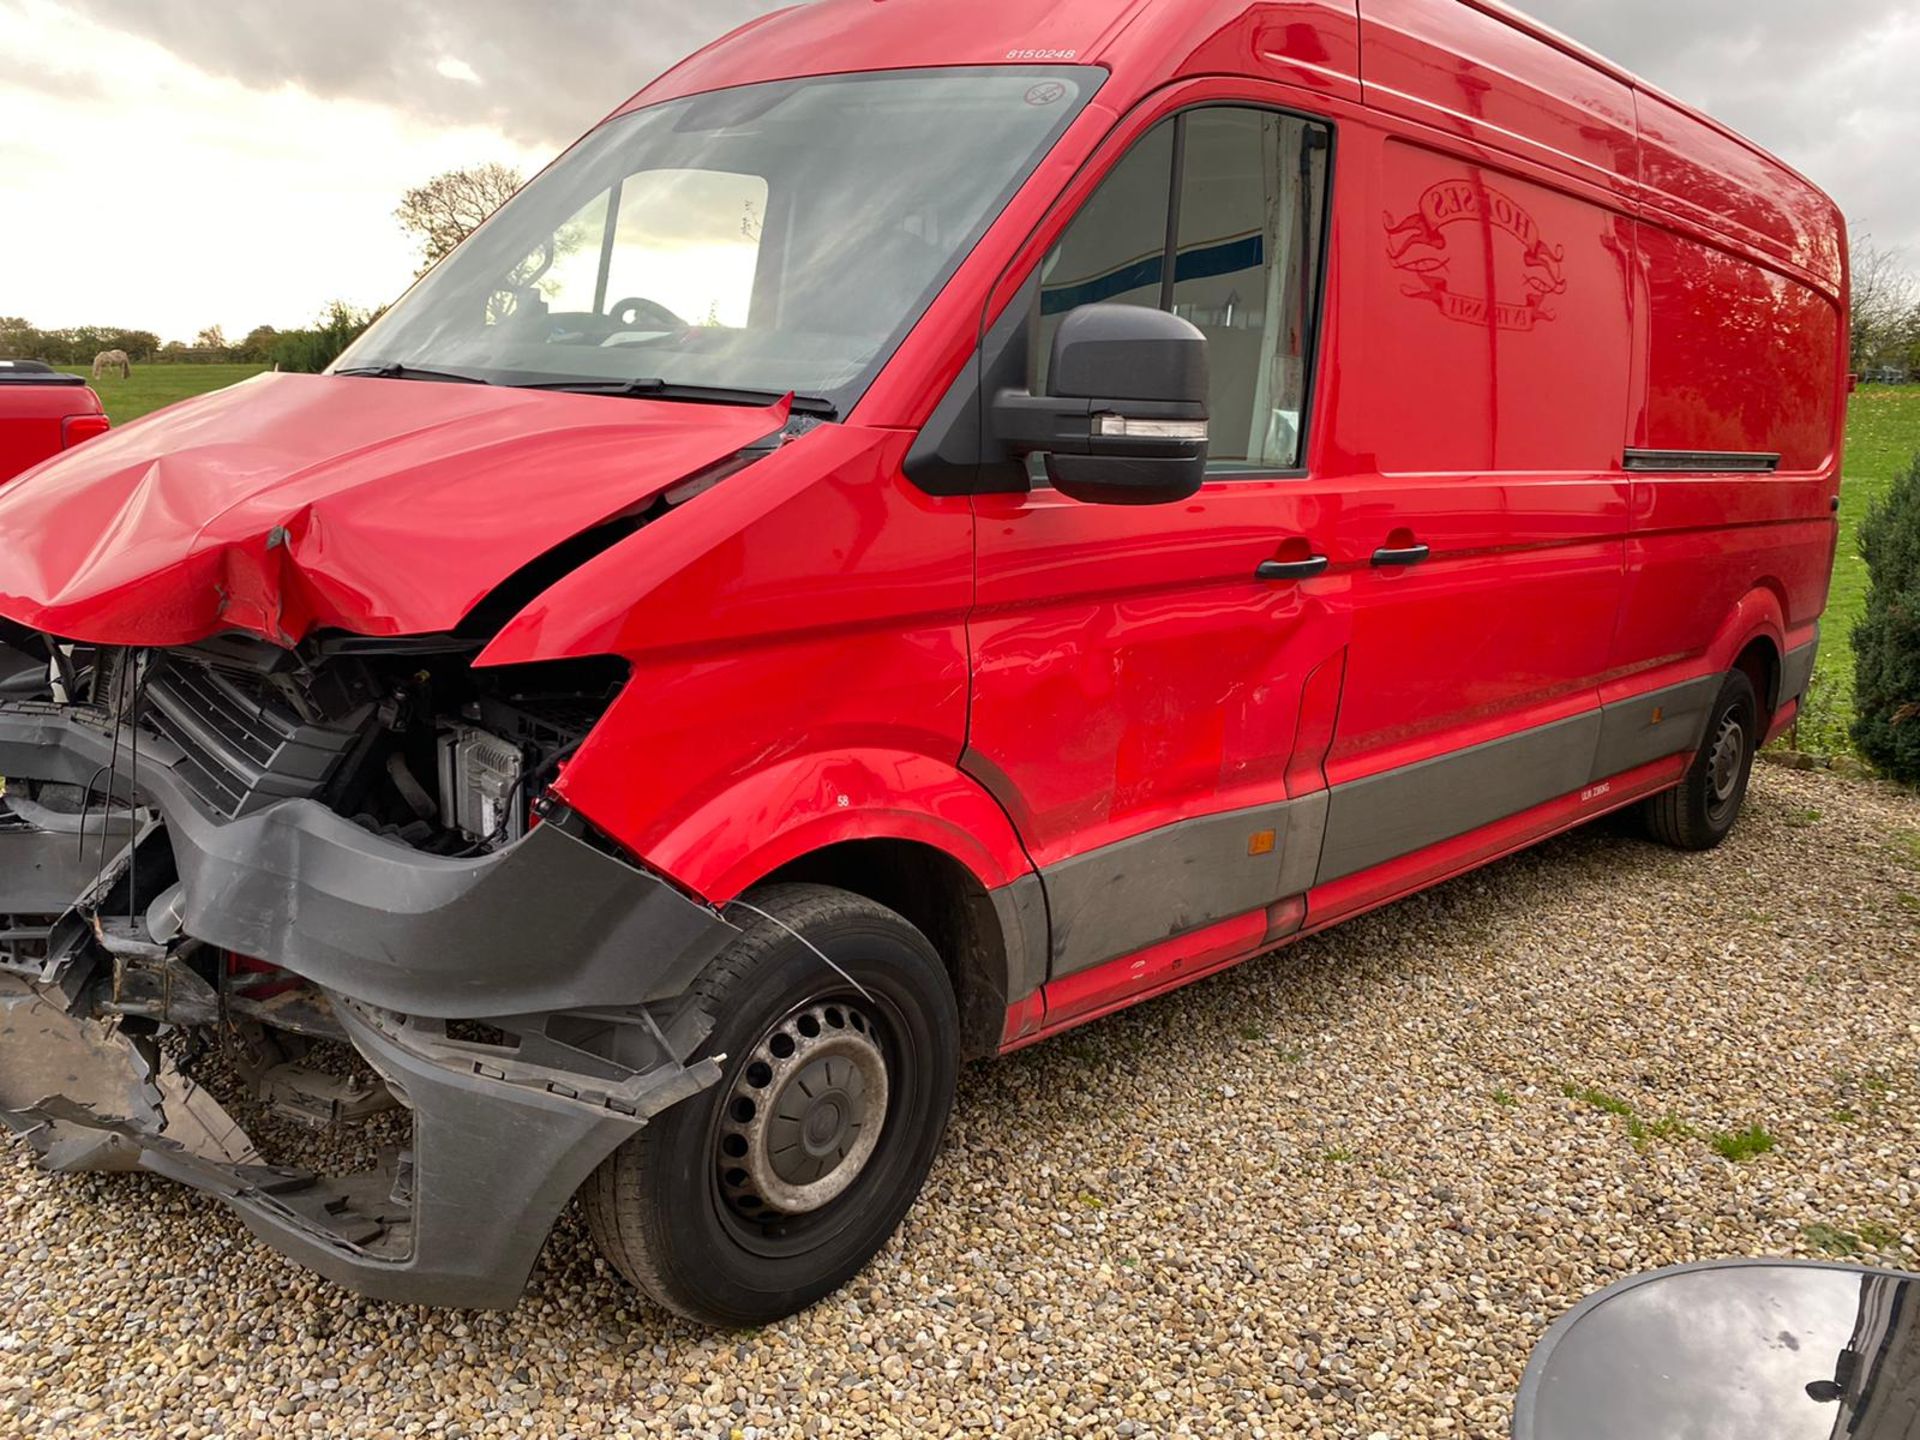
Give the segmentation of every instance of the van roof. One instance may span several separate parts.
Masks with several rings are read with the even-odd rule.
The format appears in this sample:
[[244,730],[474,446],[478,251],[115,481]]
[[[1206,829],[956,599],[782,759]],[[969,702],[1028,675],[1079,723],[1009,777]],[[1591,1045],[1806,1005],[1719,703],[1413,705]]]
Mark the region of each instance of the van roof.
[[[856,71],[992,64],[1092,64],[1111,70],[1118,89],[1102,98],[1113,111],[1124,111],[1153,89],[1178,76],[1231,71],[1234,56],[1257,53],[1267,60],[1290,60],[1301,35],[1314,42],[1313,15],[1363,17],[1372,0],[1009,0],[815,0],[751,20],[673,67],[615,113],[678,96],[763,81]],[[1839,297],[1844,281],[1843,218],[1819,188],[1747,138],[1501,0],[1424,0],[1434,11],[1469,10],[1494,19],[1633,91],[1643,140],[1658,144],[1663,159],[1627,181],[1665,216],[1712,232]],[[1309,70],[1359,96],[1363,82],[1357,56],[1321,55]],[[1692,197],[1707,192],[1753,199],[1713,210]],[[1168,36],[1190,36],[1193,41],[1169,47]]]

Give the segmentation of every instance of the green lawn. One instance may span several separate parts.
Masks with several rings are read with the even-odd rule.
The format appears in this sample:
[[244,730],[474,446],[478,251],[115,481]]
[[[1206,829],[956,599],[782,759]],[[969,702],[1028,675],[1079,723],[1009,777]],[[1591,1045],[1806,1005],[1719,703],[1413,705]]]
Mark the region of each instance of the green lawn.
[[1853,748],[1848,732],[1853,713],[1854,665],[1851,635],[1863,612],[1869,572],[1858,552],[1858,528],[1872,502],[1886,493],[1896,475],[1904,473],[1920,452],[1920,386],[1862,386],[1851,399],[1841,501],[1841,532],[1829,606],[1823,623],[1822,640],[1813,686],[1794,741],[1799,748],[1821,753],[1850,753]]
[[[122,425],[173,403],[236,383],[259,373],[266,367],[257,365],[149,364],[135,366],[130,378],[123,380],[114,374],[93,383],[114,425]],[[64,367],[77,374],[88,375],[86,367]]]

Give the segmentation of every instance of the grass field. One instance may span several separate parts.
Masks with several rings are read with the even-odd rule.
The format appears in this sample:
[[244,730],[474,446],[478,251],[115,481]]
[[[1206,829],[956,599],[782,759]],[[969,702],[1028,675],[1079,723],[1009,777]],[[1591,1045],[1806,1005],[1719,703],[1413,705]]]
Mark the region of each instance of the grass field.
[[[107,376],[93,384],[114,424],[122,425],[170,404],[231,385],[259,373],[266,367],[255,365],[149,364],[135,367],[130,379]],[[64,367],[77,374],[88,375],[86,367]]]
[[1886,493],[1896,475],[1904,473],[1920,453],[1920,386],[1862,386],[1851,399],[1841,507],[1842,528],[1813,687],[1793,741],[1799,748],[1820,753],[1851,753],[1853,747],[1848,731],[1853,715],[1854,669],[1852,633],[1862,615],[1869,575],[1858,549],[1858,529],[1872,503]]

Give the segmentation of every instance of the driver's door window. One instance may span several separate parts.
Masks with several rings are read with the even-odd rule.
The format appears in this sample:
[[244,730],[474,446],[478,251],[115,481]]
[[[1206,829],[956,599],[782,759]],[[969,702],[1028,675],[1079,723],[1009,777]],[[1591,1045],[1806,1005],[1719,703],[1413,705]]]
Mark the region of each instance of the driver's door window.
[[551,264],[532,281],[550,313],[613,316],[635,335],[681,326],[738,328],[749,324],[768,198],[767,182],[759,176],[723,171],[681,169],[640,171],[585,206],[554,234]]
[[1195,324],[1209,340],[1211,449],[1208,466],[1213,474],[1286,472],[1303,464],[1304,424],[1325,212],[1330,130],[1319,121],[1252,107],[1206,106],[1174,116],[1147,133],[1110,173],[1044,260],[1037,307],[1033,372],[1042,386],[1051,343],[1064,316],[1078,306],[1102,301],[1170,310]]

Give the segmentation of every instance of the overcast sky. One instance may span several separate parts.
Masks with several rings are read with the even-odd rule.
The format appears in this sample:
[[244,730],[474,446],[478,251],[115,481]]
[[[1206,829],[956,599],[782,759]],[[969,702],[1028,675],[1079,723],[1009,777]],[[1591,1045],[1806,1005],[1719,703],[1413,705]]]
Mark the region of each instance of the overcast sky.
[[[681,55],[740,20],[775,6],[755,0],[0,0],[0,315],[22,315],[42,326],[125,323],[182,339],[215,322],[235,336],[257,324],[302,325],[335,297],[366,306],[389,300],[407,284],[415,260],[391,213],[404,188],[448,167],[496,159],[529,171]],[[1920,266],[1920,0],[1535,0],[1526,8],[1769,146],[1837,195],[1857,225]]]

